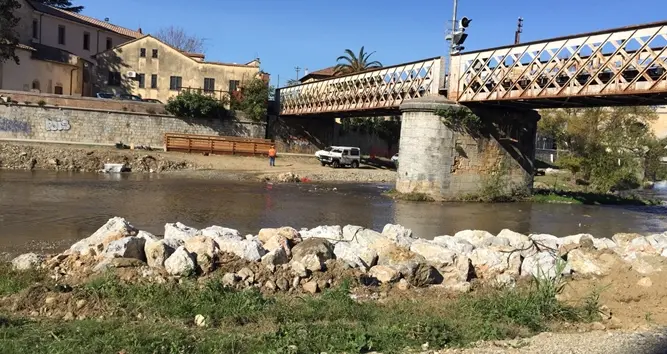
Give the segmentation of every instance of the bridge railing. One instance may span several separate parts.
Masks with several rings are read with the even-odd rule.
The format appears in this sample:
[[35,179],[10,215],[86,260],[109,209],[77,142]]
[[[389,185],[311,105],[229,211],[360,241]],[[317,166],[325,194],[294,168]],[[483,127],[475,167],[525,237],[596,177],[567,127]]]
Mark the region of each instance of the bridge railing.
[[280,115],[298,115],[398,108],[404,100],[417,98],[430,94],[437,94],[440,88],[444,87],[444,60],[441,56],[419,61],[367,71],[360,73],[341,76],[294,86],[280,88],[276,94],[276,98],[280,103]]
[[461,102],[542,99],[582,96],[624,95],[667,91],[667,22],[624,28],[522,44],[466,53],[453,56],[448,98]]

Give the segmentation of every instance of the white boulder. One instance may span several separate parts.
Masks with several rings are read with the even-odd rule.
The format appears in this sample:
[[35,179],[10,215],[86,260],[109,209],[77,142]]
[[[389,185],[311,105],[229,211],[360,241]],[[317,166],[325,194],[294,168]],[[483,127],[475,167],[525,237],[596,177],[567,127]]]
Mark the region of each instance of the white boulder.
[[454,237],[465,240],[472,244],[475,248],[482,247],[488,243],[490,238],[491,239],[495,237],[487,231],[479,230],[465,230],[455,233]]
[[83,255],[89,254],[91,249],[95,250],[97,252],[103,251],[104,245],[109,243],[112,241],[136,234],[138,230],[122,217],[115,217],[110,219],[94,233],[90,236],[77,242],[69,248],[68,252],[73,253],[79,253]]
[[35,269],[39,267],[45,259],[44,256],[33,253],[26,253],[14,258],[11,262],[13,270],[24,271]]
[[457,253],[434,241],[420,240],[422,239],[413,241],[409,251],[411,251],[418,255],[422,256],[427,261],[437,267],[445,265],[449,265],[453,263]]
[[370,249],[357,246],[358,245],[353,246],[350,242],[341,241],[336,243],[335,243],[333,252],[336,258],[342,260],[352,267],[356,267],[364,271],[366,271],[376,264],[378,259],[378,253]]
[[148,266],[158,268],[164,267],[164,263],[171,255],[174,252],[175,248],[163,240],[159,240],[155,241],[148,241],[145,243],[144,250]]
[[464,239],[458,238],[451,236],[438,236],[433,239],[433,242],[437,243],[442,245],[448,249],[453,251],[459,254],[468,254],[473,251],[474,247],[471,243]]
[[395,269],[389,266],[377,265],[369,269],[369,275],[374,278],[378,279],[382,283],[388,283],[396,281],[400,278],[400,273]]
[[319,226],[309,230],[304,230],[300,231],[300,235],[304,240],[310,238],[323,238],[335,241],[339,240],[343,240],[343,231],[341,227],[337,225],[333,226]]
[[396,243],[400,246],[404,247],[409,248],[414,241],[417,239],[413,237],[412,230],[397,224],[388,224],[383,227],[382,235]]
[[168,274],[178,276],[186,276],[190,275],[194,273],[196,269],[196,265],[192,255],[188,253],[185,247],[181,246],[173,252],[173,253],[165,262],[165,268]]
[[182,244],[187,239],[195,236],[199,231],[198,229],[187,226],[179,222],[175,223],[169,223],[165,224],[165,228],[164,239],[174,240]]

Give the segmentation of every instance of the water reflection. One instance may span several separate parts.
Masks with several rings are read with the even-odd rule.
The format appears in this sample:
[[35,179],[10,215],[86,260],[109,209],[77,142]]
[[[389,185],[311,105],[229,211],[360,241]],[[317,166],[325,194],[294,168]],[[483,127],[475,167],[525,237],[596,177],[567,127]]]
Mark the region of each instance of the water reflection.
[[324,224],[335,225],[357,224],[380,230],[386,223],[395,222],[413,229],[416,235],[425,238],[454,233],[464,229],[485,229],[495,234],[505,227],[522,233],[547,233],[562,236],[579,233],[590,233],[600,237],[608,237],[618,232],[662,232],[667,230],[667,213],[664,207],[608,207],[519,203],[507,204],[469,204],[461,203],[439,204],[395,202],[380,195],[388,186],[342,184],[338,185],[237,183],[214,179],[185,179],[176,175],[149,175],[135,174],[119,175],[0,171],[0,252],[16,253],[49,245],[61,249],[79,238],[86,237],[112,216],[123,216],[140,228],[159,235],[163,233],[165,223],[179,221],[195,227],[218,225],[236,228],[245,233],[255,233],[259,228],[280,226],[311,227]]

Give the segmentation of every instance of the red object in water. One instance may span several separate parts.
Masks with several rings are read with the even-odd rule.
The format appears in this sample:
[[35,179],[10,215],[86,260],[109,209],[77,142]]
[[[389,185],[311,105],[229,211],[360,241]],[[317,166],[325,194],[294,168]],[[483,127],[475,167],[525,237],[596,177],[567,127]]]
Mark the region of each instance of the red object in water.
[[311,182],[311,180],[306,177],[304,177],[300,179],[300,182],[305,183]]

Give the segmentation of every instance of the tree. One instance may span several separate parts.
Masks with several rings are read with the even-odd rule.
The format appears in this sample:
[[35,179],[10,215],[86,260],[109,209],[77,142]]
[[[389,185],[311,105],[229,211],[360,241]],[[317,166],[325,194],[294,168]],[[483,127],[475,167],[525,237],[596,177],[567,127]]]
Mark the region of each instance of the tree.
[[366,53],[363,46],[362,46],[357,56],[356,54],[349,49],[345,49],[345,54],[337,58],[337,64],[334,69],[334,75],[355,73],[362,72],[370,69],[381,68],[382,64],[378,61],[369,61],[370,56],[376,52]]
[[289,79],[286,83],[286,87],[294,86],[302,84],[301,83],[301,82],[297,80],[293,79]]
[[12,59],[17,64],[19,63],[19,59],[15,52],[16,47],[18,43],[18,34],[15,29],[20,19],[16,16],[14,11],[21,7],[20,3],[16,0],[0,0],[0,64],[8,59]]
[[205,49],[205,44],[204,46],[205,39],[188,33],[181,27],[170,26],[159,30],[155,35],[156,38],[173,47],[184,52],[195,53],[204,53]]
[[166,111],[178,117],[191,118],[222,118],[227,116],[227,111],[224,106],[224,102],[219,101],[213,98],[198,92],[183,91],[176,96],[169,99],[165,107]]
[[232,96],[231,109],[239,110],[245,113],[248,118],[255,121],[261,121],[266,118],[267,114],[270,92],[275,91],[274,88],[269,86],[263,79],[255,78],[248,83],[248,84],[241,88],[241,96],[239,100]]
[[569,156],[559,157],[557,164],[570,170],[592,184],[593,188],[604,192],[637,184],[649,147],[655,139],[648,124],[657,118],[654,107],[598,107],[596,108],[562,109],[542,112],[543,122],[538,123],[538,131],[557,140],[558,144],[569,150]]
[[36,2],[55,7],[68,11],[77,13],[81,12],[84,8],[83,6],[73,6],[72,2],[69,0],[36,0]]

